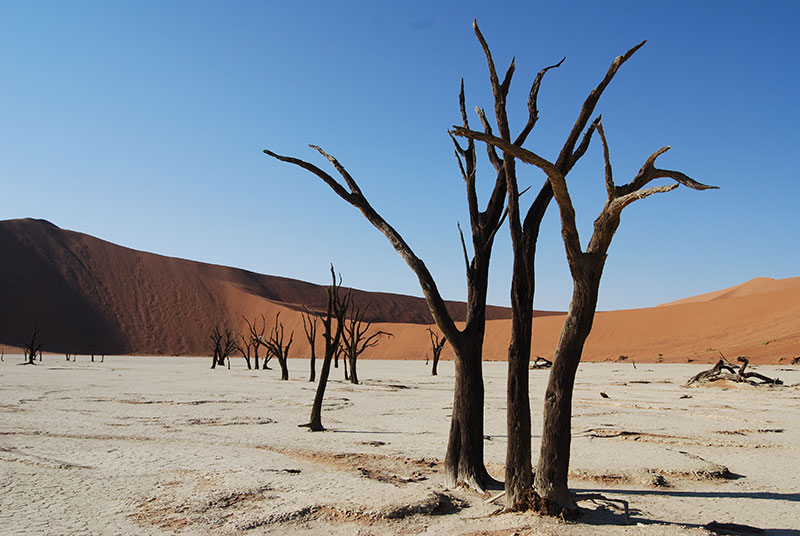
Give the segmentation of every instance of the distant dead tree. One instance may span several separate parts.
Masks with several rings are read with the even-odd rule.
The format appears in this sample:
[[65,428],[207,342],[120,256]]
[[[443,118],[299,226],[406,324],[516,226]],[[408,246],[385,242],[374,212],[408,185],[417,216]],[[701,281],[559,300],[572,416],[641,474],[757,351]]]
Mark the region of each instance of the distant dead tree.
[[361,309],[351,305],[352,312],[350,318],[346,322],[342,337],[342,348],[345,358],[350,366],[350,374],[349,379],[352,384],[359,384],[357,372],[357,361],[359,357],[366,349],[374,347],[379,343],[381,336],[394,337],[391,333],[380,330],[369,335],[367,334],[373,323],[364,320],[368,310],[368,306]]
[[345,319],[352,295],[350,289],[344,296],[340,296],[341,282],[341,276],[337,279],[333,265],[331,265],[332,284],[327,288],[327,307],[325,316],[321,317],[322,335],[325,342],[325,352],[309,423],[298,425],[302,427],[307,427],[312,431],[324,431],[321,419],[321,411],[326,387],[334,354],[340,343],[345,324]]
[[309,343],[311,356],[310,357],[310,372],[309,381],[312,382],[315,380],[316,372],[315,368],[316,352],[315,344],[317,331],[317,322],[318,318],[316,315],[312,315],[305,307],[301,316],[306,337]]
[[226,328],[222,329],[219,325],[216,325],[210,337],[212,342],[213,355],[211,368],[214,369],[218,366],[225,366],[230,354],[236,348],[236,341],[230,328]]
[[[246,318],[244,318],[248,328],[248,334],[244,334],[250,338],[250,344],[253,349],[254,363],[254,367],[257,371],[259,368],[259,350],[265,341],[264,335],[266,328],[266,321],[264,316],[262,313],[261,318],[262,322],[260,326],[257,324],[257,320],[255,317],[252,322]],[[268,369],[265,359],[264,369]]]
[[794,357],[791,362],[792,365],[796,365],[800,364],[800,356],[796,356],[798,357]]
[[438,374],[438,364],[443,348],[447,341],[446,337],[435,332],[430,328],[426,328],[430,336],[432,348],[432,375],[435,376]]
[[248,370],[251,370],[252,368],[250,357],[252,346],[253,346],[249,334],[239,332],[237,333],[238,339],[235,350],[239,352],[245,360]]
[[65,352],[66,361],[73,361],[73,363],[76,359],[76,354],[66,353]]
[[274,357],[278,360],[281,370],[281,380],[289,380],[288,363],[288,357],[290,348],[293,341],[294,332],[291,333],[288,342],[284,342],[285,338],[284,325],[279,321],[280,312],[276,312],[275,326],[271,330],[269,338],[266,341],[267,355]]
[[38,353],[39,361],[43,360],[41,359],[43,343],[39,339],[39,326],[38,321],[34,327],[30,340],[19,343],[23,350],[25,364],[35,364],[34,361]]
[[93,343],[90,348],[91,362],[95,362],[95,355],[100,354],[100,363],[104,362],[104,352],[98,352],[96,343]]

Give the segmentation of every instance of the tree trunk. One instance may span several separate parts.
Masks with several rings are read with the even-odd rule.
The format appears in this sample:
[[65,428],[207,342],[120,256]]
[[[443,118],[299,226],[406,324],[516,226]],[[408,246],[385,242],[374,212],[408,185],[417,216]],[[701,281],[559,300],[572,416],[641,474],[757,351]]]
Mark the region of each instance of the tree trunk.
[[359,384],[356,367],[357,357],[356,355],[349,356],[350,368],[350,382],[353,384]]
[[[507,445],[505,474],[506,508],[512,510],[523,510],[528,507],[532,489],[533,478],[531,458],[531,424],[529,390],[529,368],[532,331],[533,271],[524,260],[525,255],[515,254],[514,276],[512,280],[512,328],[508,353],[507,398]],[[518,271],[517,264],[521,264]]]
[[313,346],[312,346],[311,350],[310,365],[310,371],[309,382],[313,382],[315,380],[316,374],[315,363],[316,359],[315,350]]
[[254,346],[254,366],[255,370],[259,370],[259,346],[257,342]]
[[451,343],[455,354],[455,382],[452,415],[445,464],[445,473],[447,485],[451,487],[461,483],[480,491],[502,488],[502,484],[491,477],[486,470],[483,459],[484,401],[484,388],[482,375],[481,346],[468,345],[465,349]]
[[437,376],[438,374],[438,370],[439,354],[434,354],[433,359],[432,372],[432,376]]
[[286,357],[278,357],[278,359],[281,371],[281,380],[285,381],[289,379],[288,365]]
[[595,311],[602,266],[592,272],[574,273],[575,281],[572,302],[555,352],[544,401],[544,417],[541,450],[534,482],[534,489],[541,498],[543,512],[551,515],[572,514],[578,509],[568,489],[568,475],[571,440],[571,411],[574,382],[585,342],[591,330]]
[[326,387],[331,367],[332,357],[326,356],[323,360],[323,364],[321,368],[320,375],[312,408],[311,417],[309,423],[305,426],[309,427],[311,431],[323,431],[325,430],[321,422],[321,411]]

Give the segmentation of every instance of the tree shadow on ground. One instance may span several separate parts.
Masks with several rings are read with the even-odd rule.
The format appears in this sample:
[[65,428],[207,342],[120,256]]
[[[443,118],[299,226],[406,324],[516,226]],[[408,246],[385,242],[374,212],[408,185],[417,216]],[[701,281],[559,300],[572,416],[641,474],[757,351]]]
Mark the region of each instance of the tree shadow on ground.
[[[688,497],[718,499],[730,498],[779,501],[800,502],[800,493],[752,492],[735,492],[655,490],[617,489],[586,489],[582,488],[573,490],[582,494],[601,494],[612,500],[621,495],[633,496],[652,495],[678,497]],[[601,500],[595,500],[592,508],[582,508],[581,523],[592,525],[662,525],[689,528],[704,528],[704,524],[669,521],[645,515],[639,510],[631,507],[629,515],[625,514],[621,506],[615,503]],[[712,534],[762,534],[772,536],[800,536],[800,529],[792,528],[773,528],[757,527],[763,532],[719,532],[711,531]],[[713,521],[726,522],[728,520],[709,520],[709,523]]]

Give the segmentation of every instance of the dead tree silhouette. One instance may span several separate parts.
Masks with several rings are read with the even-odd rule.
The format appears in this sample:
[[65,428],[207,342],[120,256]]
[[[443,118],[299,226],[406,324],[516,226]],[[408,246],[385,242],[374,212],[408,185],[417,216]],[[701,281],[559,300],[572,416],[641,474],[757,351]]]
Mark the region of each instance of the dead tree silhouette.
[[340,296],[341,282],[341,275],[338,280],[332,264],[331,271],[332,283],[327,289],[327,307],[325,316],[321,317],[322,333],[325,344],[325,352],[311,413],[310,422],[298,426],[307,427],[312,431],[324,431],[321,419],[322,405],[334,353],[339,346],[345,322],[345,317],[350,304],[351,296],[351,289],[344,296]]
[[[484,142],[502,152],[504,169],[509,180],[509,218],[514,249],[514,272],[512,280],[512,341],[509,352],[508,418],[508,445],[506,467],[507,506],[516,509],[532,505],[545,513],[556,515],[575,513],[578,509],[567,487],[570,448],[571,404],[575,375],[586,339],[590,333],[596,307],[598,290],[609,246],[619,224],[621,211],[631,203],[657,193],[670,191],[682,185],[699,190],[714,188],[699,183],[680,172],[655,168],[655,159],[670,148],[666,146],[650,155],[630,183],[618,187],[613,181],[608,146],[599,115],[586,129],[598,99],[618,70],[645,42],[639,44],[614,60],[602,81],[587,97],[556,161],[552,162],[522,147],[518,140],[512,142],[505,122],[505,96],[514,68],[513,60],[502,84],[498,84],[489,52],[476,27],[489,62],[500,136],[494,136],[484,121],[484,132],[472,131],[465,127],[453,127],[453,134]],[[544,419],[541,449],[533,483],[534,495],[530,494],[530,457],[529,453],[530,423],[527,385],[528,365],[530,357],[530,323],[524,310],[531,311],[533,280],[532,264],[538,227],[534,236],[523,232],[533,214],[529,211],[524,224],[519,219],[519,199],[515,176],[508,172],[513,169],[515,158],[539,168],[547,176],[547,182],[533,204],[548,202],[553,196],[559,208],[563,239],[574,288],[569,311],[555,353],[545,396]],[[578,158],[583,155],[594,133],[599,136],[603,149],[607,200],[594,224],[594,230],[586,250],[582,249],[575,221],[575,213],[565,178]],[[644,188],[657,178],[671,178],[675,184]],[[536,92],[532,89],[528,108],[535,110]]]

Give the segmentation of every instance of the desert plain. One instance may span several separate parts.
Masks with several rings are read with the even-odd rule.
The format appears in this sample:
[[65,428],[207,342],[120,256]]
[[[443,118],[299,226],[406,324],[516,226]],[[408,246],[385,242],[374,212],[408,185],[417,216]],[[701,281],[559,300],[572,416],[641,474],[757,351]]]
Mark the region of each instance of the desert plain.
[[[708,386],[684,386],[688,379],[708,364],[582,363],[575,390],[570,486],[577,494],[605,497],[580,501],[584,513],[578,522],[543,518],[531,513],[498,513],[502,501],[463,488],[447,489],[441,471],[452,403],[453,361],[443,361],[435,378],[424,361],[360,360],[361,386],[343,381],[341,369],[333,369],[323,409],[324,433],[297,427],[308,420],[315,385],[308,381],[307,359],[289,359],[290,381],[280,381],[278,371],[247,370],[242,359],[234,359],[230,370],[209,370],[210,358],[107,356],[102,364],[80,355],[77,362],[65,362],[64,356],[46,355],[40,364],[21,366],[22,356],[8,354],[0,365],[0,522],[2,534],[182,534],[191,535],[330,534],[564,535],[623,534],[709,534],[703,526],[713,521],[757,527],[770,535],[800,535],[800,366],[755,365],[756,371],[783,379],[783,387],[761,387],[721,382]],[[487,362],[484,367],[486,388],[485,457],[490,473],[502,479],[505,450],[505,362]],[[530,370],[535,454],[541,431],[541,401],[549,371]]]

